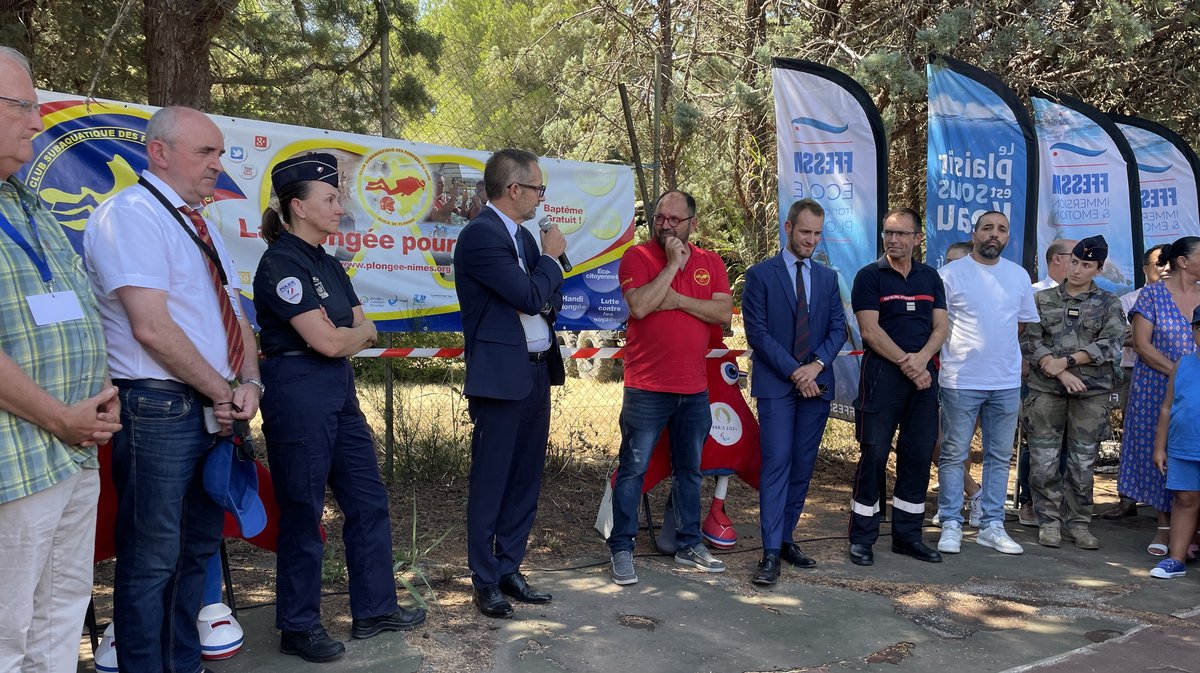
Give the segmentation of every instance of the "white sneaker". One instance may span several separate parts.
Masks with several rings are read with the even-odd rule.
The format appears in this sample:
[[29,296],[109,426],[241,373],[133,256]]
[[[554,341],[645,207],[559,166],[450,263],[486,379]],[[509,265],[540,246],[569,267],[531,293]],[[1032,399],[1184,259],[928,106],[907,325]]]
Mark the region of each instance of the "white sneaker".
[[948,521],[944,523],[937,547],[938,551],[944,553],[960,553],[962,535],[961,524],[955,521]]
[[931,520],[931,525],[936,526],[940,526],[941,524],[940,515],[940,511],[934,513],[934,515]]
[[981,530],[978,534],[976,540],[978,544],[992,548],[1002,553],[1014,555],[1022,554],[1024,550],[1021,546],[1010,538],[1002,524],[996,523]]
[[980,528],[982,513],[982,493],[981,491],[975,496],[967,499],[969,510],[969,525],[976,528]]

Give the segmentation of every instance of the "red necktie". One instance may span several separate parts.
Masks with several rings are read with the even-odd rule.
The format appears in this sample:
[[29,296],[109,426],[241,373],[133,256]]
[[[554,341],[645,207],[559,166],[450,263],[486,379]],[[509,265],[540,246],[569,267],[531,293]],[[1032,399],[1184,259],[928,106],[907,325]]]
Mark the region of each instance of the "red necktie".
[[807,299],[805,295],[805,286],[802,273],[804,265],[803,260],[799,260],[796,265],[796,292],[797,296],[796,315],[796,324],[793,354],[797,361],[803,364],[807,363],[810,352],[809,342],[810,332]]
[[[221,281],[221,275],[212,259],[207,254],[204,255],[212,282],[217,293],[223,326],[225,331],[228,358],[234,377],[239,376],[244,360],[244,347],[241,328],[228,293]],[[192,222],[201,241],[212,250],[216,249],[209,233],[207,225],[199,212],[187,206],[179,208]]]

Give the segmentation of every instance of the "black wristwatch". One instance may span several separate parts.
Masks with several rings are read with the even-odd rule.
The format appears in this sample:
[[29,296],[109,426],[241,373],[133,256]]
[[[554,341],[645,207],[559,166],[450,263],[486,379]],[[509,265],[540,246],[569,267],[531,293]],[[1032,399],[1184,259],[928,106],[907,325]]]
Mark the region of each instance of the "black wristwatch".
[[1073,355],[1068,355],[1066,360],[1068,368],[1074,367],[1078,364],[1076,360]]

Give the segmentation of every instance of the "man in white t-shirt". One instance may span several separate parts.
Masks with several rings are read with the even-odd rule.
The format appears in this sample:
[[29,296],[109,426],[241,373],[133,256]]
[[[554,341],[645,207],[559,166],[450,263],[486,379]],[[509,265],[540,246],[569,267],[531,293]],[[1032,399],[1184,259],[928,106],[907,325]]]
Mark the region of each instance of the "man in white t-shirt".
[[1003,526],[1003,507],[1020,401],[1021,359],[1018,336],[1021,323],[1039,322],[1028,275],[1022,267],[999,256],[1009,241],[1009,221],[1004,214],[990,210],[977,219],[972,239],[973,253],[939,269],[945,285],[950,332],[942,348],[939,378],[942,421],[944,437],[939,464],[939,512],[942,530],[937,550],[946,553],[959,553],[962,533],[963,463],[969,449],[977,415],[981,422],[984,455],[981,526],[976,542],[1007,554],[1023,554],[1023,548],[1009,537]]

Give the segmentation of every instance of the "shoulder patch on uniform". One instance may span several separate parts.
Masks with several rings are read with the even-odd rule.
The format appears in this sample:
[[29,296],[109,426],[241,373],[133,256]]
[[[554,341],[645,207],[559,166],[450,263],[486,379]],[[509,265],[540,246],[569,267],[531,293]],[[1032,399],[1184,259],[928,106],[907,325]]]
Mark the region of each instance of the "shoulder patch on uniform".
[[298,278],[289,276],[279,281],[276,286],[276,291],[278,296],[285,301],[293,305],[298,304],[302,300],[303,294],[303,288]]

